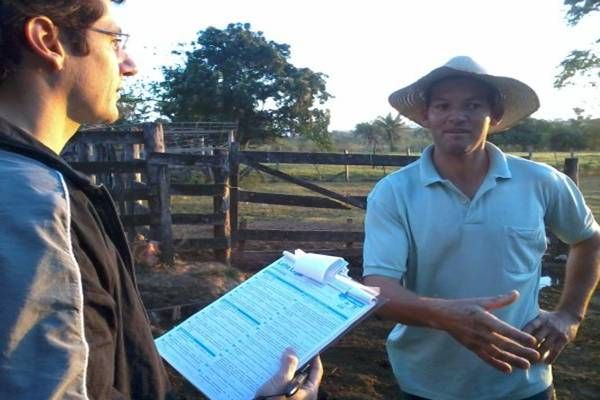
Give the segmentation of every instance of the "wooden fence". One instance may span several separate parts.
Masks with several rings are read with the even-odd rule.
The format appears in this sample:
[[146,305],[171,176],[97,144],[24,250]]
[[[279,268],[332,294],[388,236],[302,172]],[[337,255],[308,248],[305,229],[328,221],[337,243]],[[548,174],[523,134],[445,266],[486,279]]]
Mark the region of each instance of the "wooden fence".
[[[201,149],[195,154],[169,153],[165,146],[164,132],[160,124],[147,124],[138,130],[79,133],[66,149],[64,156],[77,169],[88,174],[108,187],[119,207],[123,224],[132,240],[138,227],[147,226],[150,239],[161,241],[161,259],[168,263],[173,261],[175,247],[184,243],[196,249],[213,249],[219,261],[230,262],[233,247],[240,241],[268,241],[353,242],[362,243],[364,235],[363,231],[297,230],[250,229],[240,224],[239,202],[332,209],[366,209],[366,197],[344,195],[297,177],[292,176],[272,167],[273,164],[303,164],[357,166],[404,166],[416,160],[416,156],[353,154],[240,151],[239,144],[233,142],[221,148],[211,148],[210,153]],[[313,192],[318,195],[296,195],[247,191],[239,189],[240,165],[247,166]],[[171,197],[175,195],[212,197],[213,209],[211,214],[185,213],[172,213]],[[170,176],[183,168],[209,171],[212,182],[207,184],[175,183]],[[207,225],[212,231],[212,237],[191,239],[174,238],[173,225]],[[577,158],[565,159],[565,171],[577,183]]]
[[[315,208],[336,209],[366,208],[366,198],[362,196],[349,196],[335,192],[311,182],[292,176],[265,164],[300,164],[323,165],[360,166],[404,166],[419,158],[412,156],[397,156],[358,154],[314,153],[277,152],[239,151],[238,143],[234,143],[231,147],[230,155],[231,171],[230,178],[232,190],[231,195],[231,216],[232,236],[235,242],[252,240],[267,241],[342,242],[340,243],[362,242],[364,237],[364,231],[299,230],[288,230],[248,229],[238,224],[238,204],[242,202]],[[300,195],[253,192],[238,189],[239,169],[239,164],[244,164],[257,170],[289,183],[300,186],[319,195]]]
[[[211,147],[210,153],[202,155],[184,154],[170,154],[165,152],[164,136],[161,124],[145,124],[141,130],[98,132],[80,132],[68,145],[62,155],[77,169],[92,176],[96,183],[106,185],[118,206],[123,224],[131,240],[135,237],[136,227],[148,226],[148,238],[161,241],[161,258],[168,262],[173,261],[174,247],[181,241],[173,237],[173,224],[212,225],[215,237],[199,239],[185,239],[186,245],[192,245],[198,249],[216,249],[219,259],[225,259],[224,254],[231,246],[229,231],[229,191],[227,183],[229,161],[225,150]],[[201,196],[209,196],[213,198],[214,212],[209,214],[185,213],[171,213],[171,199],[172,195]],[[172,183],[170,177],[173,171],[181,168],[210,170],[213,182],[209,184],[190,184]]]

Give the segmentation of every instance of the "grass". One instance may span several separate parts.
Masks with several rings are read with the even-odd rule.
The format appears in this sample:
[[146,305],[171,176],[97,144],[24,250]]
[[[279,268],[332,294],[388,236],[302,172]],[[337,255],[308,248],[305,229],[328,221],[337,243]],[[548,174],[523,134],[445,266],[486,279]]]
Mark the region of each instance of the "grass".
[[580,177],[580,181],[579,186],[583,193],[585,198],[588,205],[591,209],[597,221],[600,221],[600,176],[584,176]]
[[[579,170],[580,176],[600,175],[600,153],[596,152],[578,152],[573,155],[579,159]],[[565,152],[542,152],[536,153],[534,152],[531,159],[535,161],[546,163],[562,170],[565,158],[571,157],[571,153]],[[526,153],[514,153],[515,155],[526,156]]]

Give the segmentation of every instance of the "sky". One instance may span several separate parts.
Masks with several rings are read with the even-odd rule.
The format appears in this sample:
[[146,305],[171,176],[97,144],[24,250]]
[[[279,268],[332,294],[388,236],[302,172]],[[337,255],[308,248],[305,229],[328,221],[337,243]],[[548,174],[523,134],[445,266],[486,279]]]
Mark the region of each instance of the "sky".
[[491,74],[509,76],[523,81],[537,91],[542,106],[532,117],[548,119],[566,119],[575,117],[573,107],[584,108],[584,115],[600,118],[600,102],[597,89],[580,84],[561,90],[553,89],[553,83],[560,62],[573,49],[590,47],[600,36],[600,13],[588,15],[575,27],[568,26],[564,16],[566,11],[562,0],[321,0],[288,1],[284,0],[130,0],[114,8],[124,32],[132,34],[127,49],[138,65],[140,80],[159,80],[161,66],[170,65],[178,61],[170,52],[180,44],[194,41],[199,31],[211,26],[221,29],[234,22],[249,22],[253,31],[262,31],[267,39],[291,45],[291,64],[327,74],[327,89],[334,97],[324,105],[331,111],[330,130],[352,130],[357,123],[369,121],[394,111],[386,101],[390,93],[411,83],[456,55],[470,55]]

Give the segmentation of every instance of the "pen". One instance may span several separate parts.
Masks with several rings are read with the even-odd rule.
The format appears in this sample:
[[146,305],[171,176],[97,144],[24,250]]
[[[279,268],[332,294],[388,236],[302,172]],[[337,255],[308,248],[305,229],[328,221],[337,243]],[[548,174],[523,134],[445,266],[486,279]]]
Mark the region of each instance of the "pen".
[[286,386],[284,392],[286,397],[292,397],[302,386],[308,378],[311,365],[310,363],[307,363],[294,377]]

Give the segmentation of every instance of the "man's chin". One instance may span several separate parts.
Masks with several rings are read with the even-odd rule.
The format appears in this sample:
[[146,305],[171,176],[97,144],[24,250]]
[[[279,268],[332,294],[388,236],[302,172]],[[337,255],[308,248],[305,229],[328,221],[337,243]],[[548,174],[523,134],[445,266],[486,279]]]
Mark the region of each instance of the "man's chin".
[[97,123],[106,124],[111,124],[119,120],[120,115],[118,111],[116,111],[99,118],[99,119]]

